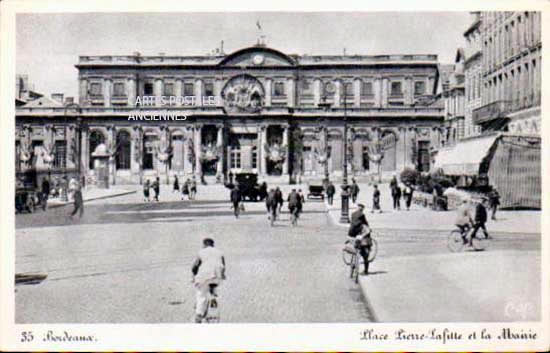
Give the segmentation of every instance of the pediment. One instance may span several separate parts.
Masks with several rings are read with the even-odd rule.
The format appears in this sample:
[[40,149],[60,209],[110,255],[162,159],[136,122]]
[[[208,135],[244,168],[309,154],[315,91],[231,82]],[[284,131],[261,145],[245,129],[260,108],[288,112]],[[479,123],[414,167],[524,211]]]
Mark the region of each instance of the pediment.
[[287,55],[274,49],[259,47],[251,47],[249,48],[241,49],[229,55],[220,62],[220,65],[225,66],[236,66],[259,67],[266,66],[270,67],[275,66],[294,66],[295,64],[294,60]]

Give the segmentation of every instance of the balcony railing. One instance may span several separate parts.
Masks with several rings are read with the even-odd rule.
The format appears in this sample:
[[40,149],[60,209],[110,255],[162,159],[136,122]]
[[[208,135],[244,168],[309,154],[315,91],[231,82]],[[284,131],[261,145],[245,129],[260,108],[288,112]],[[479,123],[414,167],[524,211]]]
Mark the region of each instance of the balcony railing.
[[472,119],[474,124],[478,124],[490,121],[499,118],[504,118],[510,111],[512,107],[512,101],[504,101],[502,100],[493,102],[474,110],[472,115]]

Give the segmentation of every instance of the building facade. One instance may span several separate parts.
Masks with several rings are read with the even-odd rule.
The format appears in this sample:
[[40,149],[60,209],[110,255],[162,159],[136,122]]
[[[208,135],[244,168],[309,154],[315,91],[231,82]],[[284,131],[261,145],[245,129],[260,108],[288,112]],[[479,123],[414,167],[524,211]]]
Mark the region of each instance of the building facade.
[[442,127],[443,131],[443,137],[442,146],[448,146],[455,145],[460,140],[465,137],[465,95],[464,54],[464,50],[460,47],[457,51],[454,65],[443,65],[441,70],[445,71],[443,76],[440,95],[444,105],[444,123]]
[[[342,175],[344,157],[348,160],[349,173],[359,176],[377,173],[395,173],[407,167],[428,171],[430,162],[429,149],[438,146],[441,140],[442,109],[431,105],[439,77],[437,55],[328,56],[288,55],[260,44],[225,55],[197,56],[143,56],[138,53],[127,56],[81,56],[76,67],[79,73],[79,103],[48,107],[17,107],[16,148],[20,156],[18,170],[33,168],[43,171],[73,170],[92,178],[108,178],[110,183],[136,183],[150,177],[194,176],[220,182],[237,173],[252,172],[267,180],[298,181],[309,178],[338,177]],[[96,170],[102,158],[108,167],[105,176]]]
[[464,86],[465,90],[464,123],[464,137],[478,136],[481,132],[481,127],[474,123],[472,116],[475,109],[482,107],[482,44],[481,25],[482,17],[480,12],[472,12],[473,21],[469,28],[463,33],[466,40],[466,45],[464,49],[464,71],[465,79]]
[[541,119],[541,12],[505,12],[481,12],[480,32],[482,43],[482,80],[483,84],[482,101],[482,106],[473,110],[473,122],[481,127],[482,131],[504,130],[516,134],[540,135]]

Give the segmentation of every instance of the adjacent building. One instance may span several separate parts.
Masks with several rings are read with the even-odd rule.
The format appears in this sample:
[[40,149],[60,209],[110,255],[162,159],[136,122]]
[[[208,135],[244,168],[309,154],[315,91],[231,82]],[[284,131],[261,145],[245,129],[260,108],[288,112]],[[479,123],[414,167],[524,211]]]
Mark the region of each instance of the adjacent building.
[[53,173],[67,170],[112,183],[134,183],[156,176],[168,179],[176,175],[185,178],[193,176],[220,182],[237,173],[252,172],[267,180],[293,181],[303,179],[342,176],[343,159],[348,157],[349,173],[358,176],[376,173],[394,173],[408,167],[426,171],[430,168],[430,149],[440,145],[443,109],[432,104],[439,78],[437,55],[298,55],[284,53],[260,44],[225,55],[222,51],[206,56],[143,56],[138,53],[125,56],[80,56],[76,67],[78,71],[79,103],[66,102],[61,106],[22,106],[17,109],[16,144],[25,161],[18,169],[36,168]]

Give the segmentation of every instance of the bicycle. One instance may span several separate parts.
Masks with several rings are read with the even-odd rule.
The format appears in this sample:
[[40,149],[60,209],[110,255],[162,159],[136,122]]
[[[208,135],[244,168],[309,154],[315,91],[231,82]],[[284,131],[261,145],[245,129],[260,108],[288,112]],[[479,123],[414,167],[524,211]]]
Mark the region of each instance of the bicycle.
[[290,217],[292,227],[297,226],[297,221],[299,216],[299,212],[297,207],[290,210]]
[[[472,237],[473,227],[467,227],[463,234],[463,232],[457,228],[452,230],[448,236],[447,241],[447,246],[451,252],[461,252],[466,244],[468,244],[468,239],[470,236],[472,246],[475,251],[482,251],[486,249],[489,243],[489,239],[482,237],[478,235]],[[467,235],[465,237],[466,241],[464,241],[463,236],[464,233]]]
[[[344,243],[344,247],[342,250],[342,255],[344,263],[348,266],[350,266],[350,278],[354,279],[355,283],[358,283],[359,271],[361,264],[365,266],[362,256],[359,255],[358,250],[355,244],[355,239],[349,239]],[[371,232],[371,236],[372,244],[368,256],[368,263],[373,262],[376,257],[378,250],[378,246],[377,241],[373,238],[373,234]]]

